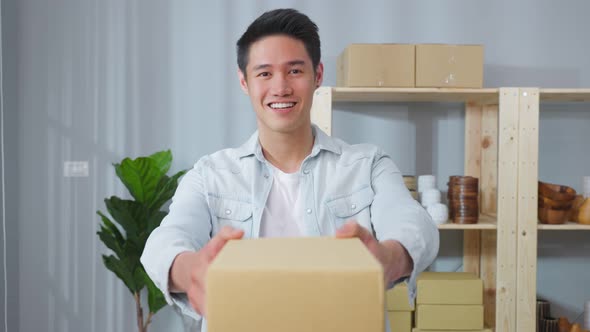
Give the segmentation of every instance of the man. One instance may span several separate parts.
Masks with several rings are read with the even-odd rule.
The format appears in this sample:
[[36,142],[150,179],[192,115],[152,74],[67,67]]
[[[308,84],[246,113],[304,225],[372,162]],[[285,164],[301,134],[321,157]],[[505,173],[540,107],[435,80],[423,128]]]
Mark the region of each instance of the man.
[[237,43],[239,81],[242,89],[249,96],[257,118],[258,131],[240,148],[223,150],[201,158],[182,180],[173,199],[168,216],[149,238],[141,260],[148,274],[165,295],[168,302],[178,304],[184,313],[198,320],[207,315],[206,308],[205,280],[207,268],[227,241],[244,237],[299,236],[335,236],[341,238],[358,237],[383,266],[386,280],[391,285],[409,276],[409,297],[415,297],[415,277],[436,258],[439,243],[438,230],[424,209],[413,199],[405,186],[399,170],[383,151],[371,145],[350,145],[328,136],[311,124],[310,113],[315,89],[321,85],[324,71],[320,58],[320,43],[317,26],[306,16],[292,9],[280,9],[265,13],[253,22]]

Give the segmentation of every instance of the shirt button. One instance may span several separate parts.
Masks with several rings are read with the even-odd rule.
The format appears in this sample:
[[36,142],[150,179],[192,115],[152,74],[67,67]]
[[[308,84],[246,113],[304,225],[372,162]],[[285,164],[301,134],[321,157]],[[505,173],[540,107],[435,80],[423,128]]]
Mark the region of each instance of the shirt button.
[[230,215],[231,214],[231,210],[230,209],[226,209],[225,212],[226,215]]
[[307,214],[311,214],[312,212],[312,210],[308,208],[307,211],[306,209]]
[[352,204],[351,207],[352,210],[356,209],[356,205],[354,204]]
[[309,174],[309,169],[308,171],[307,169],[302,172],[305,174]]
[[264,174],[264,176],[267,180],[269,177],[269,175],[268,174]]

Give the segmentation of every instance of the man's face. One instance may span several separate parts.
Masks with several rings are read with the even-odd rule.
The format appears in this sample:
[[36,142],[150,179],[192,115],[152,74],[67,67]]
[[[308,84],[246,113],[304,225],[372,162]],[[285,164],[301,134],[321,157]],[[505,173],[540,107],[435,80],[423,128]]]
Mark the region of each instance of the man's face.
[[275,35],[266,37],[250,45],[246,75],[239,70],[240,84],[245,93],[249,95],[252,104],[257,116],[257,121],[259,130],[283,133],[291,133],[310,125],[310,113],[315,89],[321,84],[323,76],[323,66],[320,62],[314,73],[313,65],[302,41],[283,35]]

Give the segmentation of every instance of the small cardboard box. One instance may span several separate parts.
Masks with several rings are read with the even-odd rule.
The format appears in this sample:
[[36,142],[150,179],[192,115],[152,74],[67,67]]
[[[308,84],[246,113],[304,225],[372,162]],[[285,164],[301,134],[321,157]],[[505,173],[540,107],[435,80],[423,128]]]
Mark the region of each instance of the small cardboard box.
[[337,85],[345,87],[414,87],[415,83],[415,46],[410,44],[351,44],[340,55],[337,60]]
[[391,329],[391,332],[411,332],[412,326],[412,311],[389,311],[388,316]]
[[481,88],[483,85],[483,63],[484,51],[482,45],[458,45],[436,44],[420,44],[416,46],[416,87],[428,87],[443,88],[447,87],[460,88]]
[[483,281],[474,274],[466,272],[422,272],[417,279],[417,295],[416,304],[483,304]]
[[386,303],[388,311],[414,311],[414,303],[410,304],[408,294],[408,289],[406,283],[399,283],[394,288],[390,289],[386,292]]
[[418,304],[416,310],[416,327],[423,330],[480,330],[484,328],[484,312],[483,305],[440,305]]
[[383,270],[380,264],[358,239],[310,238],[265,238],[229,241],[212,263],[207,273],[207,326],[209,332],[275,332],[328,331],[355,332],[359,331],[380,332],[384,331],[385,315]]

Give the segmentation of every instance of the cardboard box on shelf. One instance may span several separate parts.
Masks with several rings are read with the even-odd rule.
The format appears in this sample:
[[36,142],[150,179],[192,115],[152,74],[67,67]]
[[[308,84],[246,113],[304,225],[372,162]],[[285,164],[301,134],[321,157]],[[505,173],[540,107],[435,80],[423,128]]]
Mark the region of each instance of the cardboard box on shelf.
[[483,45],[459,45],[437,44],[420,44],[416,46],[416,72],[415,76],[416,87],[453,88],[481,88],[483,85],[483,60],[484,54]]
[[245,332],[356,331],[369,331],[380,332],[384,330],[385,314],[383,269],[380,264],[358,239],[338,239],[322,237],[318,238],[274,238],[237,240],[229,241],[210,266],[207,276],[207,288],[208,332]]
[[340,55],[337,60],[337,85],[345,87],[414,87],[415,83],[415,45],[409,44],[351,44]]
[[415,317],[416,321],[416,327],[423,330],[480,330],[484,328],[484,310],[483,305],[441,305],[417,304]]
[[388,311],[388,317],[391,329],[391,332],[411,332],[412,328],[412,311]]
[[407,283],[398,283],[394,288],[387,290],[386,295],[386,303],[388,311],[414,311],[414,304],[409,302]]
[[474,274],[466,272],[422,272],[417,279],[417,294],[416,303],[419,304],[478,304],[483,304],[483,281]]

